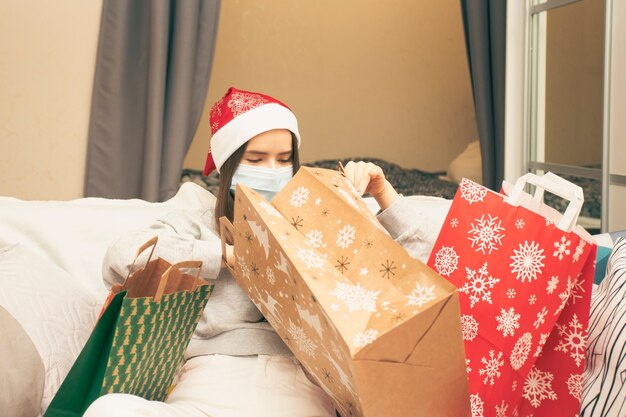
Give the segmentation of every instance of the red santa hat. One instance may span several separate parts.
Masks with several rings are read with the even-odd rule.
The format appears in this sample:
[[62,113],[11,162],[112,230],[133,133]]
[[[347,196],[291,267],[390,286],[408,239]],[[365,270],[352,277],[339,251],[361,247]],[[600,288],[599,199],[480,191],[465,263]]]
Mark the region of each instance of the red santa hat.
[[300,137],[296,118],[292,111],[283,103],[269,96],[258,93],[245,91],[230,87],[224,96],[213,105],[210,113],[211,137],[209,150],[203,174],[207,175],[215,169],[219,172],[222,165],[238,148],[257,135],[270,130],[279,129],[286,129],[290,131],[296,136],[298,148],[300,144]]

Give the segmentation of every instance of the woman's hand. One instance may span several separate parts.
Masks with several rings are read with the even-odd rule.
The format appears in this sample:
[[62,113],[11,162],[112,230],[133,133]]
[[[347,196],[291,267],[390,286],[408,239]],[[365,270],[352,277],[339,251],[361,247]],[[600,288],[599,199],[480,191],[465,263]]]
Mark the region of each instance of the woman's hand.
[[386,179],[383,170],[378,166],[370,162],[359,161],[359,162],[349,161],[344,168],[344,174],[348,180],[352,183],[360,195],[369,192],[383,210],[393,203],[399,196],[391,184]]

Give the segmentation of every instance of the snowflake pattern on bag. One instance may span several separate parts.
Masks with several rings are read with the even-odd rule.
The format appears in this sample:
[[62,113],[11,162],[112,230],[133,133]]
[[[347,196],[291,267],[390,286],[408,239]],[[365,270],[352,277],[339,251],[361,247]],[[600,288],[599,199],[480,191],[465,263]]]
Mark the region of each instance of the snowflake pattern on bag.
[[554,218],[547,219],[525,208],[508,205],[503,196],[465,178],[460,185],[445,222],[431,253],[428,265],[458,287],[461,304],[461,322],[465,347],[473,416],[496,417],[503,416],[532,417],[562,416],[575,417],[580,403],[581,381],[584,366],[591,284],[596,247],[578,233],[560,231]]
[[[424,312],[435,332],[437,324],[430,322],[430,318],[457,302],[454,286],[400,248],[383,228],[346,177],[334,171],[303,167],[291,182],[268,203],[253,190],[237,188],[233,226],[235,262],[233,276],[319,386],[332,397],[340,413],[345,416],[363,417],[353,361],[357,353],[375,351],[388,343],[385,338],[401,333],[392,331],[399,326],[407,326],[409,337],[418,338],[420,322],[414,318]],[[457,339],[449,341],[454,350],[448,357],[449,374],[462,375],[466,366],[463,355],[461,329],[459,324]],[[490,362],[480,365],[487,378],[497,380],[497,364]],[[446,398],[446,405],[458,403],[467,406],[462,397]],[[416,340],[407,344],[407,351],[413,347]],[[421,365],[425,358],[404,359],[418,361]],[[355,209],[363,215],[355,215]]]

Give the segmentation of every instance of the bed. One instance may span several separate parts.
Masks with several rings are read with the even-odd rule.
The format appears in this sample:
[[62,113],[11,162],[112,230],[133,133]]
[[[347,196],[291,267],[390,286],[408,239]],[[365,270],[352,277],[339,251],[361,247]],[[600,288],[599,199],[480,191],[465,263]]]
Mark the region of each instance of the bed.
[[[0,197],[0,329],[3,335],[10,334],[12,343],[0,344],[0,378],[11,381],[11,388],[0,391],[0,415],[4,417],[35,417],[45,410],[90,334],[107,292],[101,280],[101,261],[108,245],[119,235],[150,224],[171,210],[184,210],[199,213],[214,199],[209,191],[215,188],[216,177],[205,178],[193,171],[184,171],[180,191],[167,202],[151,203],[140,200],[116,200],[97,198],[86,198],[69,201],[25,201],[10,197]],[[378,160],[371,160],[384,167],[389,179],[400,192],[412,198],[422,198],[424,194],[443,198],[424,197],[425,201],[440,202],[429,207],[443,217],[442,208],[456,192],[457,184],[441,180],[438,174],[406,169]],[[596,370],[616,369],[616,365],[608,365],[606,344],[598,344],[590,357]],[[614,317],[599,318],[598,337],[624,337],[624,335],[610,336],[611,323],[618,323]],[[591,401],[600,402],[608,400],[599,396],[599,388],[583,393]],[[323,160],[308,165],[335,168],[336,160]],[[623,267],[626,256],[626,244],[617,255],[621,261],[613,264]],[[622,307],[625,288],[626,273],[622,273],[620,290]],[[612,246],[612,239],[606,235],[604,244]],[[597,297],[604,297],[603,293],[593,294]]]

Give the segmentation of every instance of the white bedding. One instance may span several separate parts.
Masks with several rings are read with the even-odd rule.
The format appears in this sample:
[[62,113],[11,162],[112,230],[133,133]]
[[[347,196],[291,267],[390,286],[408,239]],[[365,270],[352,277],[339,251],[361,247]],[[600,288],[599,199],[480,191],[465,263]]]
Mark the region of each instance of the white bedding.
[[164,214],[174,209],[199,210],[214,202],[214,197],[198,185],[185,183],[174,198],[162,203],[150,203],[140,200],[113,200],[97,198],[88,198],[69,201],[26,201],[0,196],[0,303],[22,326],[33,342],[44,363],[46,373],[42,402],[42,410],[46,409],[91,333],[98,313],[108,293],[102,281],[101,266],[103,256],[110,242],[122,233],[148,225]]
[[127,231],[149,225],[162,215],[174,209],[198,210],[213,202],[214,196],[198,185],[191,183],[185,183],[173,198],[163,203],[150,203],[139,199],[119,200],[96,198],[86,198],[69,201],[26,201],[8,197],[0,197],[0,248],[16,243],[20,243],[65,271],[77,282],[84,286],[86,290],[98,297],[104,298],[107,292],[101,280],[101,262],[108,245],[117,237]]

